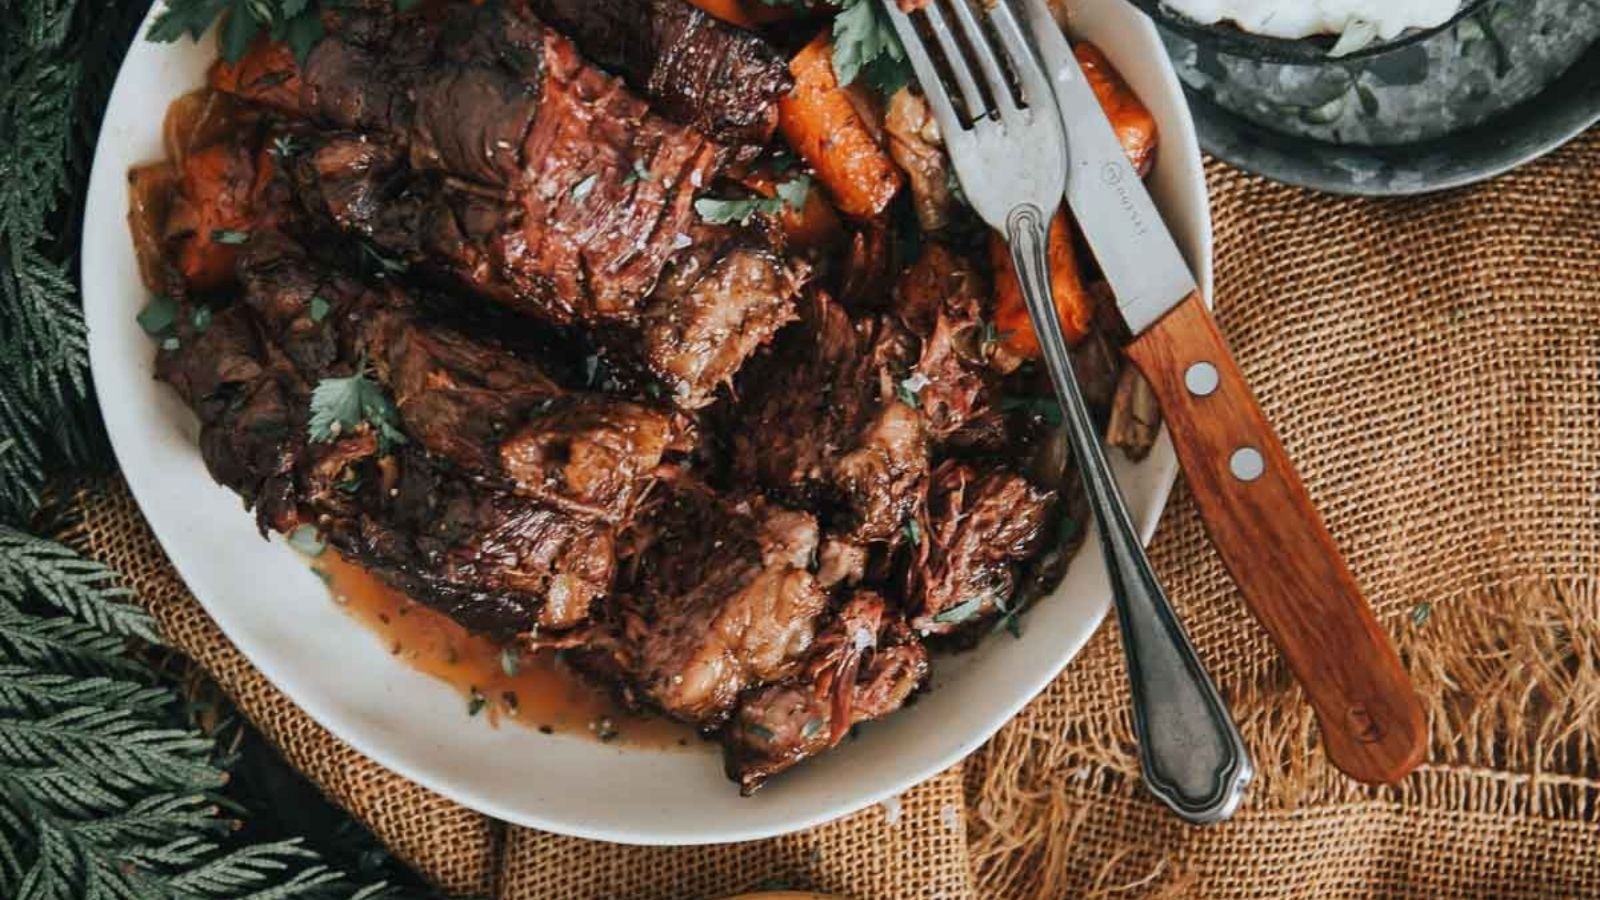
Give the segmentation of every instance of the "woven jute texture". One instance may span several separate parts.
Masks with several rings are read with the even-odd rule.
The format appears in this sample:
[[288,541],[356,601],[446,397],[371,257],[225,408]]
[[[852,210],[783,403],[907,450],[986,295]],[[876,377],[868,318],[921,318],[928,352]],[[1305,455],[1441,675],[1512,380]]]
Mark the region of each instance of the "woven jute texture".
[[1488,185],[1422,199],[1377,202],[1323,197],[1267,183],[1213,162],[1208,170],[1217,236],[1217,307],[1222,326],[1378,613],[1397,641],[1430,715],[1429,761],[1398,786],[1370,789],[1345,780],[1321,758],[1314,723],[1280,660],[1242,606],[1206,541],[1191,500],[1180,483],[1153,544],[1153,558],[1252,746],[1260,773],[1241,812],[1227,825],[1187,828],[1141,792],[1115,625],[1109,623],[1059,679],[975,756],[889,805],[780,840],[704,848],[627,848],[501,826],[397,777],[341,745],[249,667],[181,585],[118,483],[78,492],[78,538],[87,551],[123,570],[176,644],[204,666],[289,760],[445,889],[506,899],[712,897],[774,882],[861,897],[1600,897],[1600,131],[1521,171]]

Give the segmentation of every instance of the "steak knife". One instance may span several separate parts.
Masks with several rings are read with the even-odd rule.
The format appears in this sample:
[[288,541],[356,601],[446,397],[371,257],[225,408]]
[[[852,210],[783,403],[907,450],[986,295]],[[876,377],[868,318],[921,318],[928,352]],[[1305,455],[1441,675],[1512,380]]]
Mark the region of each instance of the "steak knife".
[[1215,548],[1254,616],[1269,634],[1306,693],[1318,719],[1327,756],[1340,770],[1365,783],[1389,783],[1402,778],[1421,761],[1427,732],[1420,704],[1398,655],[1378,623],[1203,302],[1195,280],[1115,134],[1073,52],[1043,0],[1019,1],[1053,88],[1066,132],[1069,176],[1065,197],[1134,337],[1125,352],[1154,388],[1191,493]]

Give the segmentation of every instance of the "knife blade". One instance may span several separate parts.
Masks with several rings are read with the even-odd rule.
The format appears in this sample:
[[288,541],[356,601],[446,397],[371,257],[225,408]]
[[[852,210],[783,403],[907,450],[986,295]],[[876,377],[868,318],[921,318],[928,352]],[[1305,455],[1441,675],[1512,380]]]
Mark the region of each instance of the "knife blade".
[[1037,50],[1054,89],[1068,142],[1068,183],[1065,196],[1115,296],[1119,310],[1133,334],[1140,334],[1197,288],[1192,272],[1163,221],[1138,172],[1133,168],[1074,53],[1043,0],[1024,0],[1023,10]]
[[1069,180],[1064,197],[1115,294],[1117,305],[1134,336],[1123,352],[1153,388],[1195,505],[1215,548],[1250,611],[1271,637],[1315,709],[1328,759],[1349,775],[1369,783],[1392,783],[1418,765],[1426,750],[1427,722],[1403,664],[1373,614],[1284,449],[1205,306],[1190,271],[1115,134],[1071,48],[1043,0],[1013,0],[1019,3],[1052,87],[1066,134]]

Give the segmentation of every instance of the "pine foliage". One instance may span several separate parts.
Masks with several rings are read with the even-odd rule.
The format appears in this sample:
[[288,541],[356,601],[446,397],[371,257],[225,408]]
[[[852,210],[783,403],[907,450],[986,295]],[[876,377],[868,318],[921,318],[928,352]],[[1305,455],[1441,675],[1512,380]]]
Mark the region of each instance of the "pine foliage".
[[177,723],[180,702],[173,687],[128,653],[130,641],[156,641],[157,631],[146,613],[127,602],[127,592],[111,571],[63,546],[0,525],[0,896],[22,900],[117,898],[309,898],[397,896],[379,884],[359,890],[294,840],[236,847],[227,839],[237,823],[222,812],[226,802],[216,794],[227,782],[214,739]]

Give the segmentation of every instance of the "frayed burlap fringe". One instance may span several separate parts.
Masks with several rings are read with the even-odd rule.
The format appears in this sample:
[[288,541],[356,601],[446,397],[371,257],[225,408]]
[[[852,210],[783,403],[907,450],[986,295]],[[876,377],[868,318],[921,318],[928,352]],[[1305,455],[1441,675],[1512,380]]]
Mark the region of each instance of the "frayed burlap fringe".
[[707,848],[624,848],[503,827],[375,766],[316,725],[247,664],[182,586],[118,482],[76,492],[74,541],[123,572],[175,644],[203,665],[285,757],[443,888],[510,899],[714,897],[774,882],[867,898],[1252,897],[1600,897],[1600,403],[1600,131],[1532,166],[1486,186],[1420,199],[1381,202],[1321,197],[1248,177],[1213,162],[1208,168],[1217,236],[1218,317],[1381,619],[1395,636],[1428,709],[1432,746],[1423,768],[1395,787],[1369,788],[1346,781],[1321,758],[1314,722],[1271,646],[1240,605],[1180,484],[1152,546],[1152,556],[1257,757],[1259,776],[1235,821],[1203,829],[1185,826],[1140,791],[1118,638],[1108,625],[1059,679],[971,759],[887,806],[777,841]]

